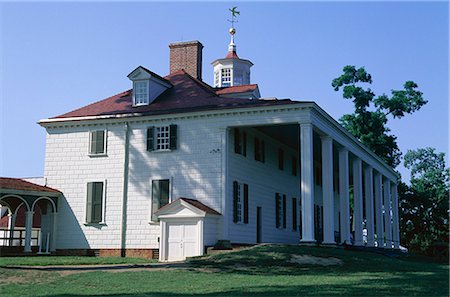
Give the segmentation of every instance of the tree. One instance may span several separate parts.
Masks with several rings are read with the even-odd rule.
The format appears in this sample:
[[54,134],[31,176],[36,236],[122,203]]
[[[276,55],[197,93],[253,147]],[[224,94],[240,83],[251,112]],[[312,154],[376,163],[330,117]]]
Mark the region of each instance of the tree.
[[402,184],[399,188],[400,207],[403,213],[400,224],[402,239],[410,248],[415,249],[423,253],[429,253],[433,243],[448,242],[449,228],[449,205],[450,169],[445,167],[445,153],[436,153],[434,148],[429,148],[414,150],[408,150],[404,158],[404,166],[411,170],[411,185]]
[[[341,124],[353,135],[391,166],[396,167],[400,162],[401,153],[399,149],[394,135],[389,134],[390,130],[387,126],[388,114],[395,118],[401,118],[407,114],[410,114],[420,109],[427,101],[423,99],[422,92],[417,90],[418,85],[412,81],[405,82],[403,90],[391,90],[391,96],[383,94],[377,98],[370,88],[364,89],[361,84],[372,84],[372,77],[363,67],[356,69],[357,67],[348,65],[343,68],[343,74],[332,81],[332,85],[335,91],[339,91],[342,86],[344,99],[353,99],[355,113],[343,115],[340,120]],[[374,110],[370,110],[372,104],[373,102]]]

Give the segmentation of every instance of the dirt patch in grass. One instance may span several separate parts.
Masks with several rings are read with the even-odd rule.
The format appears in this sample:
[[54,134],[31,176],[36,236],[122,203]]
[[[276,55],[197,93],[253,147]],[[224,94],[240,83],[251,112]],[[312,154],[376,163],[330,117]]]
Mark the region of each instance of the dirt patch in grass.
[[343,261],[337,258],[329,257],[326,258],[322,257],[317,257],[310,255],[292,255],[289,261],[287,262],[302,265],[313,265],[326,266],[330,266],[343,265]]

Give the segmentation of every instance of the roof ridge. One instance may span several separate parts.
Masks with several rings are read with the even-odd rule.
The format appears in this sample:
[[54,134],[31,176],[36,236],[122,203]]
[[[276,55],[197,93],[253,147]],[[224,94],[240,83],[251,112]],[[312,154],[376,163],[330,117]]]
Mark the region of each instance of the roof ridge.
[[173,73],[166,76],[167,77],[176,75],[180,72],[186,75],[197,84],[204,89],[212,94],[212,95],[217,96],[217,95],[213,87],[199,79],[194,77],[187,72],[186,73],[185,69],[180,69]]

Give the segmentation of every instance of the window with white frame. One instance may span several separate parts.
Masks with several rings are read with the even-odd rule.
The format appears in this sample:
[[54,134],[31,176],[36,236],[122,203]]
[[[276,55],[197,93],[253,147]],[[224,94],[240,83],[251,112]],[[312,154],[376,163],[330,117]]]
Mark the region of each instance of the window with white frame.
[[134,95],[134,105],[144,105],[149,103],[149,82],[147,81],[135,81],[134,84],[134,91],[133,89]]
[[170,141],[170,133],[169,126],[164,126],[160,127],[156,127],[156,150],[167,150],[169,149]]
[[94,182],[87,182],[87,193],[86,216],[86,220],[85,220],[87,224],[96,224],[104,222],[105,188],[105,182],[101,181]]
[[89,154],[92,155],[105,155],[106,153],[106,134],[107,136],[106,130],[97,130],[93,131],[90,131],[89,136]]
[[177,147],[177,125],[169,125],[167,126],[163,126],[149,127],[147,130],[147,151],[160,151],[175,150]]
[[231,86],[231,69],[229,68],[225,68],[221,70],[222,83],[221,85],[222,87],[226,87]]

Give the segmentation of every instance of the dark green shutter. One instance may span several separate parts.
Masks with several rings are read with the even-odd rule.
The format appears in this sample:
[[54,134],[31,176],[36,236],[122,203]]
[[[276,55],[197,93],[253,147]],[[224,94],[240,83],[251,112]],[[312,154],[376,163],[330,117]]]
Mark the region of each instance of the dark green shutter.
[[233,222],[236,223],[238,222],[238,189],[239,185],[237,181],[234,181],[233,184]]
[[259,144],[260,146],[259,139],[255,137],[254,140],[254,156],[255,160],[260,161],[261,161],[260,155],[260,151]]
[[93,191],[93,183],[87,183],[87,198],[86,217],[86,221],[87,223],[91,223],[92,221],[92,209]]
[[170,142],[169,146],[170,150],[176,150],[177,148],[177,125],[170,125]]
[[102,213],[103,193],[103,183],[101,182],[95,182],[93,191],[94,191],[92,207],[93,211],[92,218],[93,223],[98,223],[102,222]]
[[157,219],[155,215],[153,214],[159,209],[160,193],[160,184],[158,180],[153,180],[152,183],[152,209],[151,220],[153,221],[157,221]]
[[102,222],[103,208],[103,182],[89,182],[87,185],[87,196],[86,219],[86,223],[98,223]]
[[239,130],[238,128],[234,128],[234,150],[236,154],[240,154],[241,153],[240,142],[240,135]]
[[282,204],[283,210],[283,228],[286,228],[286,195],[283,195],[283,206]]
[[244,223],[247,224],[248,224],[248,185],[246,184],[244,184]]
[[96,149],[95,153],[97,154],[101,154],[105,153],[105,135],[105,131],[96,131]]
[[261,145],[260,143],[261,149],[261,160],[264,164],[265,160],[265,145],[264,140],[261,140]]
[[280,196],[277,192],[276,194],[275,199],[275,203],[276,219],[276,228],[279,228],[280,226],[280,207],[279,209],[280,201]]
[[153,151],[154,149],[154,127],[149,127],[147,130],[147,151]]
[[247,152],[247,136],[246,132],[243,132],[242,137],[242,155],[245,156],[246,156]]

